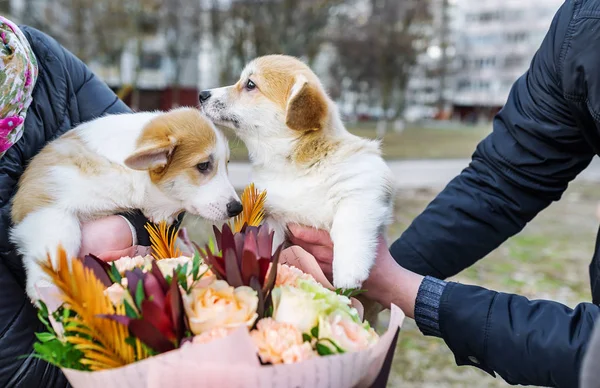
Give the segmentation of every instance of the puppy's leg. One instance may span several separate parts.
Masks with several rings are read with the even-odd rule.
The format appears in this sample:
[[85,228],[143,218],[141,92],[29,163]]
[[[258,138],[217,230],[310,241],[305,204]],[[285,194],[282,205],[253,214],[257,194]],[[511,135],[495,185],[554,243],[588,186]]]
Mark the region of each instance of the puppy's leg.
[[26,291],[29,297],[33,300],[39,299],[35,288],[36,284],[43,284],[49,280],[40,267],[40,263],[46,260],[49,254],[55,269],[57,265],[57,252],[59,245],[64,248],[69,259],[77,256],[81,243],[81,228],[79,220],[75,215],[58,209],[46,208],[30,214],[11,231],[11,240],[17,247],[22,256],[25,269],[27,274]]
[[375,261],[379,236],[382,232],[391,215],[386,199],[377,193],[366,192],[356,196],[343,199],[339,204],[334,218],[330,234],[334,245],[333,276],[334,286],[340,288],[358,288],[368,278],[370,270]]

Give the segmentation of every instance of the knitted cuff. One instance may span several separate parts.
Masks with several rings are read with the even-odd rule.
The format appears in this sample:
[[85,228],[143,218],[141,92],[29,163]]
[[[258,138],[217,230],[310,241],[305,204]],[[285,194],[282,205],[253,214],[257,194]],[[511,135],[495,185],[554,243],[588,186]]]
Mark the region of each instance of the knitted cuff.
[[441,334],[439,324],[439,316],[440,300],[447,283],[444,281],[428,276],[424,278],[421,284],[417,295],[415,307],[415,320],[419,328],[423,334],[432,336],[441,337]]

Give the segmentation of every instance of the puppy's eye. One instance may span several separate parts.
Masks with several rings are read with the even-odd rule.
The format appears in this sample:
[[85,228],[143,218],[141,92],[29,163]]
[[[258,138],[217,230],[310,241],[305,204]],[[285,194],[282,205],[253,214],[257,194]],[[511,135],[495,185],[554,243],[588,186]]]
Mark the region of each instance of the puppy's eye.
[[206,161],[208,162],[199,163],[197,166],[198,170],[201,172],[207,172],[210,167],[210,162]]
[[245,87],[246,87],[247,90],[254,90],[256,87],[255,83],[251,80],[248,80]]

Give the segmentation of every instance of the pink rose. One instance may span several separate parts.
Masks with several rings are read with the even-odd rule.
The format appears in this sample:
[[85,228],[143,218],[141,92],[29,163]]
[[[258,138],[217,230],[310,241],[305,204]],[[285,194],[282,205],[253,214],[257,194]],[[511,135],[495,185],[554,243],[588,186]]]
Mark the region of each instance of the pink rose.
[[300,279],[317,282],[311,275],[310,275],[303,272],[299,269],[293,266],[289,266],[285,264],[278,264],[277,272],[277,276],[275,284],[277,286],[288,286],[297,287],[299,278]]
[[260,320],[257,324],[257,328],[250,333],[251,336],[258,349],[258,354],[263,362],[275,364],[299,362],[313,357],[315,354],[310,344],[303,342],[302,333],[292,324],[276,321],[271,318],[267,318]]
[[[338,310],[326,317],[319,317],[319,339],[329,339],[346,352],[354,352],[366,349],[377,342],[379,337],[373,329],[366,324],[358,324],[350,315],[343,311]],[[329,347],[334,351],[336,350],[333,346],[326,341],[320,341],[320,343]]]

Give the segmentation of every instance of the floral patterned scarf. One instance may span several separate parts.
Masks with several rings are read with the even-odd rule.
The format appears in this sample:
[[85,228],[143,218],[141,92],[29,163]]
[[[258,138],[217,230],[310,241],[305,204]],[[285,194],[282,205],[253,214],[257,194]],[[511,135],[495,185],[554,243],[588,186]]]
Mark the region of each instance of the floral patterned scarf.
[[4,156],[5,152],[20,139],[23,133],[23,125],[27,111],[32,101],[32,93],[38,74],[38,67],[36,58],[26,38],[20,29],[12,22],[0,15],[0,159]]

